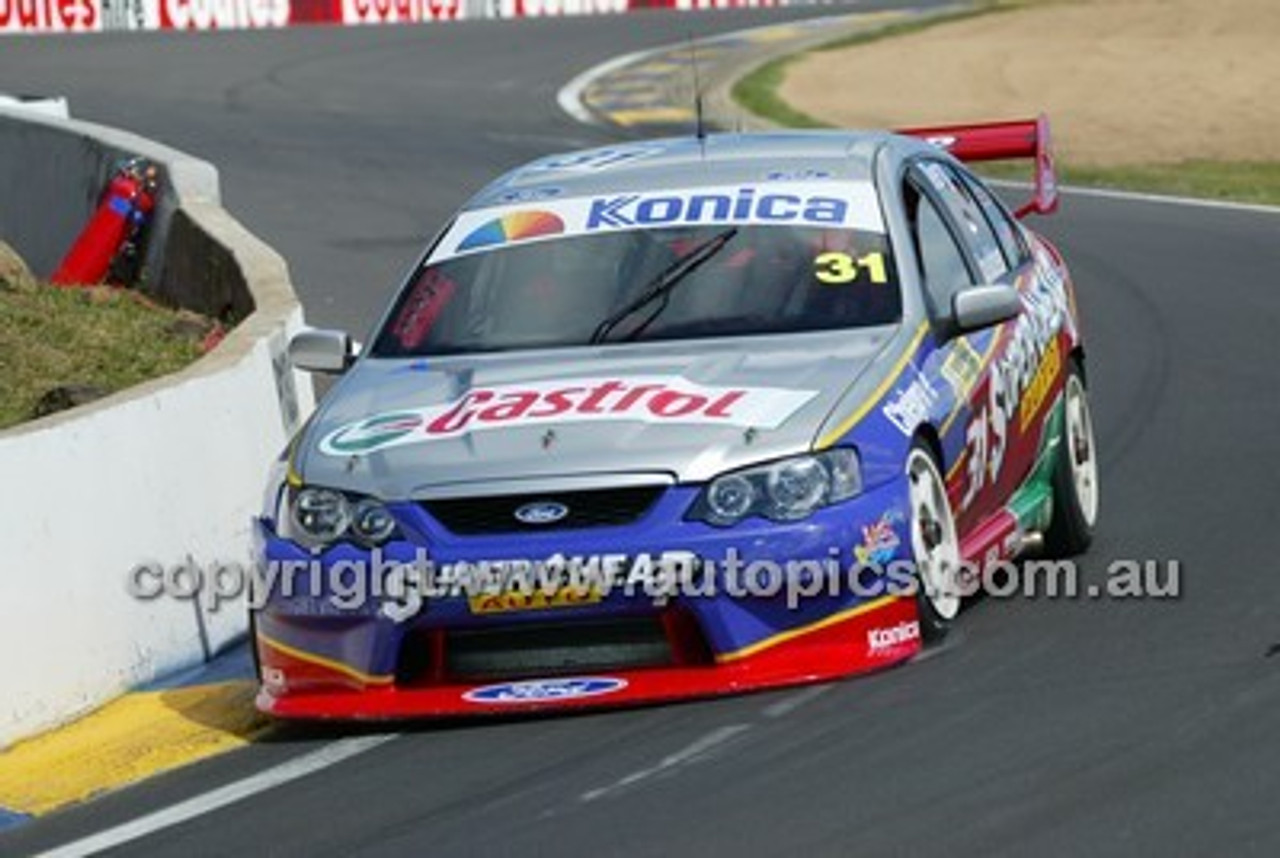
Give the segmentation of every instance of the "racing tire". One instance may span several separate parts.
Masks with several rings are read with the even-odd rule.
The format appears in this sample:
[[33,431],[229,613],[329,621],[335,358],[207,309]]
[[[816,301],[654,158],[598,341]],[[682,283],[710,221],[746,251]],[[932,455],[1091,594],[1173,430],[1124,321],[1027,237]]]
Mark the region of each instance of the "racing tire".
[[1067,558],[1083,553],[1092,542],[1098,512],[1099,492],[1097,454],[1094,432],[1082,372],[1073,360],[1064,389],[1064,406],[1062,441],[1051,481],[1052,495],[1052,519],[1045,535],[1045,551],[1050,557]]
[[911,554],[915,567],[915,596],[922,640],[927,644],[939,641],[946,635],[961,606],[961,592],[959,578],[961,556],[957,528],[943,477],[933,450],[920,438],[911,445],[904,471],[908,482]]

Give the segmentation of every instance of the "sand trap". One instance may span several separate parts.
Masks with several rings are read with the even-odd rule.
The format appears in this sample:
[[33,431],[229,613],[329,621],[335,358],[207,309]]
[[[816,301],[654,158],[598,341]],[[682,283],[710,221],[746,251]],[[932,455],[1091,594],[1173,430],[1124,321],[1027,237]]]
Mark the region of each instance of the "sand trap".
[[1076,0],[987,15],[915,34],[835,51],[814,53],[791,65],[779,94],[798,109],[845,127],[874,127],[1019,117],[1048,111],[1053,123],[1058,151],[1070,162],[1083,165],[1174,162],[1186,159],[1239,160],[1280,160],[1280,0]]

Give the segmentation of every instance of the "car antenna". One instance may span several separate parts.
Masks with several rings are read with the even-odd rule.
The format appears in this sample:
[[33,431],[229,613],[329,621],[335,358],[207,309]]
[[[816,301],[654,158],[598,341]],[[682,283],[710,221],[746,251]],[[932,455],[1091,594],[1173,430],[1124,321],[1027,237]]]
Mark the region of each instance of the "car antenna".
[[705,149],[706,131],[704,118],[703,99],[701,88],[696,42],[691,31],[688,34],[688,39],[694,88],[695,132],[695,136],[701,145],[703,158],[705,158]]

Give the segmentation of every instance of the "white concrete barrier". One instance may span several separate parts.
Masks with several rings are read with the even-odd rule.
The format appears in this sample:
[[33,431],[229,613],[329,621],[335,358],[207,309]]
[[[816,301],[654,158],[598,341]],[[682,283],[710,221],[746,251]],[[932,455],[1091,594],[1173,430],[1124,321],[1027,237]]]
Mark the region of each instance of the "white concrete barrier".
[[[249,560],[251,516],[257,512],[268,466],[313,404],[310,381],[289,370],[283,356],[287,338],[303,321],[283,260],[230,217],[217,203],[216,174],[210,165],[130,136],[135,152],[162,162],[171,180],[172,223],[154,257],[165,281],[195,271],[186,282],[253,308],[217,349],[185,370],[71,411],[0,432],[0,746],[67,720],[140,683],[205,660],[245,632],[244,598],[213,608],[196,600],[134,598],[128,591],[129,574],[142,563],[169,570],[192,564],[202,567]],[[0,151],[18,151],[33,160],[67,140],[99,150],[80,160],[83,174],[65,178],[88,186],[100,180],[100,160],[118,155],[120,139],[97,126],[0,114]],[[17,210],[33,218],[45,203],[8,192],[0,197],[0,223]],[[205,257],[218,257],[219,265],[203,265]]]

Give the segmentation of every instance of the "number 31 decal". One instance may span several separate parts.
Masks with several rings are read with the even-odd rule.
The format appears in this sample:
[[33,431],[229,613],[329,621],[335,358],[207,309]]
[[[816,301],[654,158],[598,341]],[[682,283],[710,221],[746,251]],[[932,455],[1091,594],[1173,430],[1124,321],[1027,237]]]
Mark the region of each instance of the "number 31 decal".
[[833,285],[853,283],[864,271],[872,283],[883,284],[887,282],[886,266],[883,254],[877,251],[856,259],[848,253],[836,251],[820,253],[814,260],[814,276],[820,282]]

